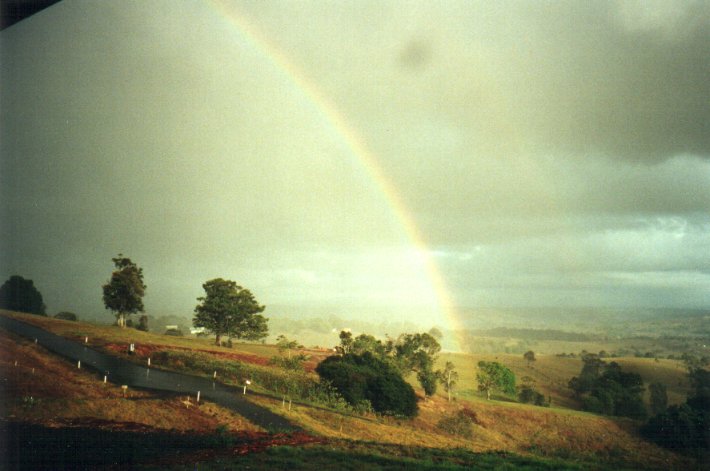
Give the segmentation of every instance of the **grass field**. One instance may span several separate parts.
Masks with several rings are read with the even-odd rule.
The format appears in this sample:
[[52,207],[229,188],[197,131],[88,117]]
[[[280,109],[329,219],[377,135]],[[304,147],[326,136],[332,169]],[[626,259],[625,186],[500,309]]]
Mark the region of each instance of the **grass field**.
[[[630,420],[597,416],[575,410],[577,405],[565,386],[569,378],[578,374],[582,364],[580,359],[543,355],[529,368],[522,355],[482,355],[442,354],[440,361],[454,361],[461,376],[455,402],[447,402],[442,390],[435,398],[420,401],[420,414],[411,420],[339,412],[297,402],[289,412],[277,397],[251,396],[253,400],[298,423],[313,436],[324,438],[328,443],[296,448],[287,445],[239,458],[207,451],[199,469],[215,469],[248,464],[253,469],[269,469],[277,464],[296,469],[310,469],[314,467],[349,469],[462,469],[575,469],[663,469],[696,468],[699,464],[641,440],[637,432],[639,424]],[[219,427],[236,432],[258,433],[258,429],[237,415],[210,403],[188,408],[183,398],[132,391],[127,399],[117,387],[104,384],[93,374],[48,353],[33,343],[4,333],[0,338],[0,365],[7,380],[7,402],[5,419],[60,429],[80,426],[105,430],[121,429],[138,433],[190,432],[209,436]],[[11,316],[28,321],[61,335],[82,340],[87,335],[91,346],[111,351],[111,346],[132,342],[150,347],[148,351],[177,350],[216,362],[253,361],[265,369],[264,360],[279,353],[274,346],[255,344],[235,344],[232,349],[211,345],[210,339],[178,338],[124,329],[17,314]],[[486,401],[475,389],[476,364],[480,360],[499,361],[510,367],[518,378],[529,376],[535,380],[537,388],[552,399],[552,407],[544,408],[503,401]],[[682,368],[675,361],[634,358],[614,359],[624,367],[641,374],[646,382],[663,381],[677,400],[682,399],[687,389]],[[441,418],[455,413],[465,407],[475,414],[472,439],[445,433],[436,426]],[[193,469],[173,462],[174,469]],[[316,355],[326,355],[321,351],[312,351]]]

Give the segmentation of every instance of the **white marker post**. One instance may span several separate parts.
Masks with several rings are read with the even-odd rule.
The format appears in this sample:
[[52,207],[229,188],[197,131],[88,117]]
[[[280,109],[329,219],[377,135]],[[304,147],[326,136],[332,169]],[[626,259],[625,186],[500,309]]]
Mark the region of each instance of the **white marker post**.
[[85,339],[85,344],[89,343],[88,342],[88,336],[86,336]]
[[247,385],[250,385],[251,384],[250,380],[246,380],[245,383],[243,392],[244,396],[246,393]]
[[121,386],[122,390],[124,399],[125,398],[127,394],[127,392],[128,386],[126,385],[123,385]]
[[198,391],[197,394],[196,398],[196,402],[199,403],[200,399],[200,391]]
[[78,361],[77,364],[77,368],[80,369],[81,369],[81,361]]
[[151,364],[151,359],[149,356],[147,362],[148,366],[152,365]]
[[217,371],[215,370],[213,375],[213,379],[216,379],[217,373]]
[[105,385],[107,382],[107,375],[104,375],[103,382]]

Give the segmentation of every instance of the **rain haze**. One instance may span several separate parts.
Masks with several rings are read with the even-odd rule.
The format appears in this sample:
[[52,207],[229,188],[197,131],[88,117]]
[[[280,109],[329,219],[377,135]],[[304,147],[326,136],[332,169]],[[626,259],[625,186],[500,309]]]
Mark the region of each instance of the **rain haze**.
[[100,2],[64,0],[0,32],[0,97],[1,279],[16,274],[34,280],[51,314],[67,309],[87,318],[111,318],[101,302],[101,285],[108,280],[118,252],[129,257],[145,270],[146,313],[191,316],[204,281],[218,277],[234,280],[254,293],[269,318],[332,314],[346,318],[387,319],[448,327],[485,308],[710,308],[710,4],[705,2],[318,2],[208,1]]

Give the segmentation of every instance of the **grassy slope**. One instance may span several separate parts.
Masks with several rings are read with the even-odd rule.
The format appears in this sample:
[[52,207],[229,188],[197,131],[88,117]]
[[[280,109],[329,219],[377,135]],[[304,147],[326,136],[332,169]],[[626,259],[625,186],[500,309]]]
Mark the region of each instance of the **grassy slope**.
[[174,395],[160,395],[142,391],[130,390],[125,398],[121,388],[110,383],[104,384],[98,375],[86,369],[77,369],[76,365],[54,355],[34,343],[0,330],[0,365],[5,393],[6,418],[12,420],[18,418],[31,422],[60,425],[88,423],[99,424],[116,422],[137,427],[203,432],[212,432],[222,423],[236,430],[259,431],[257,427],[230,411],[213,404],[206,404],[196,407],[185,404],[185,398]]
[[[412,421],[373,417],[355,417],[297,404],[291,412],[283,411],[280,401],[263,397],[254,399],[291,418],[316,434],[341,439],[390,444],[400,446],[445,449],[459,447],[477,452],[505,451],[538,456],[558,457],[567,460],[598,461],[612,467],[620,462],[627,465],[660,468],[691,466],[686,460],[640,440],[633,422],[596,416],[559,407],[575,404],[564,388],[568,379],[579,372],[582,363],[577,359],[541,356],[532,368],[528,368],[520,355],[442,355],[442,361],[452,359],[461,373],[459,401],[448,403],[442,396],[420,403],[421,413]],[[51,417],[66,417],[65,409],[75,415],[96,416],[110,420],[145,423],[150,416],[150,425],[179,428],[180,414],[197,413],[194,409],[187,411],[175,397],[166,423],[154,411],[166,406],[172,399],[152,399],[146,394],[146,410],[133,412],[115,389],[107,400],[104,385],[94,385],[84,394],[85,382],[96,382],[89,373],[79,373],[64,361],[55,359],[50,369],[57,372],[50,382],[62,385],[69,392],[67,396],[87,398],[70,400],[71,407],[65,408],[66,399],[57,403],[59,407],[45,409],[42,413],[45,420]],[[159,345],[165,348],[195,348],[208,352],[233,352],[270,357],[278,352],[273,346],[236,344],[234,349],[215,347],[206,339],[176,338],[105,326],[98,326],[16,314],[17,318],[30,321],[64,336],[79,338],[89,334],[91,345],[100,346],[110,342],[131,342]],[[526,374],[535,378],[540,389],[553,396],[553,407],[549,409],[495,401],[487,402],[472,391],[475,378],[475,365],[479,359],[496,360],[509,365],[519,377]],[[442,434],[435,425],[443,415],[453,413],[464,405],[474,410],[478,418],[472,440]],[[628,359],[633,361],[628,364],[651,376],[647,381],[676,378],[677,369],[641,359]],[[24,408],[17,402],[13,412],[34,420],[38,412]],[[223,415],[218,420],[205,423],[206,430],[225,420],[239,429],[240,418],[229,419]],[[26,343],[20,348],[33,351],[37,348]],[[14,395],[19,399],[28,393],[18,390]],[[162,401],[159,408],[151,400]],[[121,403],[116,407],[111,407],[111,403]],[[2,368],[10,368],[6,361]],[[13,356],[3,354],[2,359]]]
[[[579,375],[582,367],[582,360],[578,358],[564,358],[551,355],[537,355],[537,360],[529,367],[521,355],[505,354],[461,354],[445,353],[440,356],[440,363],[442,367],[445,361],[452,361],[456,366],[460,376],[458,391],[459,397],[468,399],[479,396],[476,390],[476,366],[479,361],[497,361],[507,366],[515,373],[518,383],[526,376],[531,377],[535,382],[536,388],[547,397],[552,397],[552,406],[579,409],[579,404],[574,398],[567,385],[571,377]],[[667,386],[670,405],[684,402],[690,389],[686,369],[682,362],[675,360],[626,357],[604,360],[618,362],[624,370],[640,374],[647,386],[654,382],[660,382]]]

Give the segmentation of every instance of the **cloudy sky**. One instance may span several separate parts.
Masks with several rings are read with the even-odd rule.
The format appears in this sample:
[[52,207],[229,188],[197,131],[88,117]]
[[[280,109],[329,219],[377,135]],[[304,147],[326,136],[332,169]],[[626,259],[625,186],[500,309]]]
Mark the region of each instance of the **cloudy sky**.
[[706,2],[385,2],[143,1],[99,2],[66,0],[0,32],[0,106],[1,278],[17,274],[34,280],[52,313],[68,309],[84,316],[104,316],[100,289],[112,270],[111,257],[123,252],[145,269],[147,312],[191,315],[203,282],[214,277],[230,278],[253,291],[270,316],[320,314],[398,318],[446,326],[457,309],[498,306],[673,307],[710,308],[710,5]]

